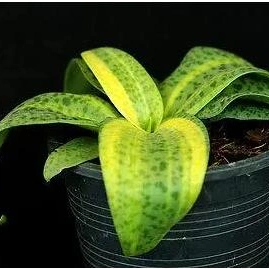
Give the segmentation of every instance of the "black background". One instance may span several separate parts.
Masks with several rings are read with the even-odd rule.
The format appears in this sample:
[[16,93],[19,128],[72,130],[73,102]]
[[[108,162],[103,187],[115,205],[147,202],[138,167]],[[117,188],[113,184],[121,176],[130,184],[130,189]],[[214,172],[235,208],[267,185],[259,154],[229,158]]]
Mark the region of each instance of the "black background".
[[[186,52],[192,47],[198,45],[212,46],[228,50],[238,54],[260,67],[269,69],[269,4],[247,3],[95,3],[74,4],[38,3],[31,4],[21,3],[8,4],[0,3],[0,112],[2,116],[19,103],[37,94],[52,91],[61,91],[64,70],[69,59],[78,55],[81,51],[100,46],[113,46],[123,49],[135,56],[154,77],[162,79],[176,67]],[[72,216],[67,206],[65,191],[63,182],[54,180],[50,185],[45,184],[41,174],[47,153],[46,146],[47,129],[43,127],[23,127],[11,132],[10,136],[1,150],[0,163],[0,209],[9,216],[9,224],[0,228],[0,267],[82,267]]]

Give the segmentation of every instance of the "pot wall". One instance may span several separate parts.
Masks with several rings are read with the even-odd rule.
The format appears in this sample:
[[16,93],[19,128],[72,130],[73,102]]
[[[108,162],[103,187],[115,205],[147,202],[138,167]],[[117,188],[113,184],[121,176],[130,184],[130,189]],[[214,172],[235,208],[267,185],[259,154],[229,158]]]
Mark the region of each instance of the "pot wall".
[[173,227],[156,248],[147,254],[136,257],[127,257],[123,256],[108,207],[100,166],[90,163],[86,163],[66,172],[66,183],[71,207],[76,219],[77,231],[85,261],[87,266],[102,267],[260,267],[264,266],[268,269],[267,258],[269,251],[269,171],[268,162],[269,154],[265,153],[257,157],[212,169],[208,171],[203,189],[195,205],[185,218]]

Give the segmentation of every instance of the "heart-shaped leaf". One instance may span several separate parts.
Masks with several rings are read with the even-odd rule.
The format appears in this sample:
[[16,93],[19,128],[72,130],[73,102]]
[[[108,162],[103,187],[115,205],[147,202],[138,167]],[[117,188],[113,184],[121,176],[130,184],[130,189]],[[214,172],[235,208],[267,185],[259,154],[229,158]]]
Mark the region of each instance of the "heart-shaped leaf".
[[268,76],[269,74],[267,71],[257,68],[241,58],[233,54],[218,49],[206,47],[195,47],[189,51],[178,68],[164,81],[160,87],[164,102],[165,112],[166,117],[172,116],[184,112],[193,115],[197,113],[209,102],[231,83],[238,78],[244,75],[252,73],[256,73]]
[[201,122],[194,118],[177,118],[164,121],[154,133],[149,133],[135,127],[124,119],[111,120],[102,127],[99,136],[99,152],[107,195],[115,226],[125,255],[137,255],[147,252],[155,247],[172,226],[185,216],[196,200],[202,186],[207,167],[209,148],[207,133]]
[[110,48],[99,48],[81,53],[82,57],[94,74],[102,86],[107,95],[122,115],[136,126],[148,131],[154,131],[161,122],[163,115],[163,105],[161,96],[158,89],[153,80],[142,66],[130,55],[118,49]]
[[98,143],[97,139],[86,137],[81,137],[72,140],[65,144],[60,146],[51,153],[47,159],[44,168],[44,178],[48,181],[53,177],[60,173],[63,169],[72,167],[93,159],[98,157]]
[[[24,125],[39,124],[64,123],[78,125],[85,128],[97,131],[106,119],[119,117],[119,115],[111,105],[100,98],[90,95],[81,95],[65,93],[48,93],[39,95],[26,101],[14,109],[0,121],[0,133],[12,127]],[[2,142],[6,136],[6,133],[1,133],[0,137]]]

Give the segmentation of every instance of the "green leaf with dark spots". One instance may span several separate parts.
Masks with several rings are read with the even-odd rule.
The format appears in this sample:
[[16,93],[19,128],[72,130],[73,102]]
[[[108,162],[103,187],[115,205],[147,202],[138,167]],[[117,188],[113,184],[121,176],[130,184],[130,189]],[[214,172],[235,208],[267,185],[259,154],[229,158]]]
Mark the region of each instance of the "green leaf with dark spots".
[[[110,104],[98,97],[90,95],[81,95],[66,93],[45,93],[37,96],[26,101],[12,110],[11,112],[0,121],[0,132],[6,131],[9,128],[23,125],[42,124],[61,123],[77,125],[92,130],[97,131],[106,119],[119,117],[119,115]],[[2,132],[1,137],[6,136],[6,134]]]
[[175,115],[182,112],[194,115],[197,113],[230,84],[238,78],[251,73],[256,73],[268,76],[269,74],[267,71],[254,67],[253,65],[241,58],[231,53],[218,49],[207,47],[195,47],[189,51],[178,68],[162,83],[160,87],[162,96],[163,96],[165,115],[167,117]]
[[163,116],[163,104],[161,96],[157,87],[153,80],[144,68],[130,55],[125,52],[118,49],[105,47],[82,52],[82,57],[96,77],[102,86],[105,92],[112,102],[122,115],[137,127],[149,131],[153,131],[158,127],[162,120]]
[[149,133],[137,128],[124,119],[115,119],[105,124],[101,129],[99,136],[99,152],[109,205],[112,213],[114,223],[124,254],[129,256],[138,255],[149,251],[157,245],[170,228],[186,215],[196,200],[201,189],[206,171],[209,151],[209,144],[206,129],[200,121],[192,117],[170,119],[162,123],[154,133]]
[[222,111],[221,113],[214,117],[210,118],[211,121],[217,121],[226,118],[241,120],[269,120],[269,107],[267,104],[255,102],[252,101],[239,99],[233,102]]
[[195,115],[201,119],[205,119],[214,117],[221,113],[227,106],[235,100],[239,98],[246,98],[250,100],[258,100],[268,104],[268,110],[269,108],[269,78],[264,77],[256,75],[257,74],[253,74],[246,77],[239,78],[231,84],[212,100],[200,111]]
[[64,169],[72,167],[80,164],[87,161],[94,159],[98,157],[98,143],[97,139],[86,137],[81,137],[73,140],[59,147],[51,153],[46,161],[44,168],[44,178],[48,181],[53,177],[60,173]]
[[100,96],[102,96],[105,94],[100,84],[86,64],[82,59],[74,58],[69,63],[67,67],[65,72],[64,83],[64,93],[85,94],[92,94]]

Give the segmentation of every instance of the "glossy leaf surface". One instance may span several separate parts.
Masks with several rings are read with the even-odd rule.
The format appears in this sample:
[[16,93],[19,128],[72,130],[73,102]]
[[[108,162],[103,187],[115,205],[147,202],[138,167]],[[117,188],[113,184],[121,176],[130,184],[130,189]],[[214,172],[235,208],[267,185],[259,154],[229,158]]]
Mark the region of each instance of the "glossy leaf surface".
[[196,200],[201,189],[206,171],[209,151],[207,132],[201,122],[194,118],[176,118],[164,121],[154,133],[149,133],[135,127],[127,121],[123,119],[112,120],[104,125],[99,135],[99,154],[109,203],[116,229],[125,255],[138,255],[146,252],[155,247],[172,226],[185,216]]
[[[203,108],[202,110],[198,112],[196,116],[202,119],[211,118],[216,116],[222,112],[230,103],[239,98],[246,98],[250,100],[258,100],[264,103],[269,104],[269,78],[265,78],[260,76],[254,75],[250,75],[247,77],[243,77],[238,79],[226,88],[218,95]],[[255,104],[258,106],[261,104],[257,103]]]
[[24,125],[39,124],[62,123],[78,125],[89,129],[97,131],[104,121],[109,118],[115,118],[119,116],[113,107],[98,97],[89,95],[78,95],[66,93],[48,93],[39,95],[26,101],[14,109],[0,121],[0,132],[4,131],[12,127]]
[[206,47],[195,47],[189,51],[178,68],[161,84],[161,92],[163,97],[166,117],[172,116],[182,112],[194,115],[197,113],[215,97],[225,89],[228,85],[241,76],[252,73],[256,73],[268,76],[269,72],[255,67],[241,58],[231,53],[218,49]]
[[50,154],[46,161],[44,168],[44,178],[48,181],[53,177],[60,173],[64,169],[72,167],[80,164],[87,161],[94,159],[98,157],[98,143],[97,139],[86,137],[81,137],[72,140],[65,144],[59,147]]
[[104,47],[92,50],[81,53],[82,57],[94,74],[102,86],[105,92],[115,106],[121,113],[122,115],[136,126],[148,131],[154,131],[161,122],[163,115],[163,104],[161,96],[157,87],[153,80],[142,66],[130,55],[118,49]]
[[214,117],[210,118],[211,121],[215,121],[220,120],[226,118],[242,120],[269,120],[269,108],[267,104],[262,103],[252,102],[248,100],[236,100],[224,109],[221,113]]

